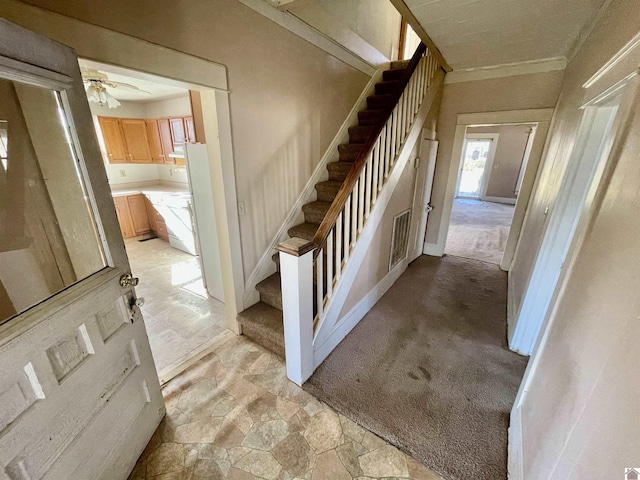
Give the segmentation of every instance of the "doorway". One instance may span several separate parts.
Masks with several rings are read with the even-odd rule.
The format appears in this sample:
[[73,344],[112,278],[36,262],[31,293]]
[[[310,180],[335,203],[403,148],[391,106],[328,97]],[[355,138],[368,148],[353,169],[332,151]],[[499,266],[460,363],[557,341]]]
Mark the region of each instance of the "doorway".
[[224,299],[217,234],[206,235],[215,219],[210,183],[202,188],[194,189],[193,180],[199,185],[209,175],[205,141],[197,111],[197,101],[187,85],[182,85],[175,81],[97,62],[80,60],[80,67],[117,214],[118,220],[133,274],[140,282],[136,292],[146,300],[141,308],[160,383],[165,383],[206,354],[230,333],[226,328]]
[[515,206],[535,137],[537,124],[495,124],[493,125],[469,125],[466,129],[456,187],[456,194],[453,204],[444,254],[451,255],[501,265],[514,215]]

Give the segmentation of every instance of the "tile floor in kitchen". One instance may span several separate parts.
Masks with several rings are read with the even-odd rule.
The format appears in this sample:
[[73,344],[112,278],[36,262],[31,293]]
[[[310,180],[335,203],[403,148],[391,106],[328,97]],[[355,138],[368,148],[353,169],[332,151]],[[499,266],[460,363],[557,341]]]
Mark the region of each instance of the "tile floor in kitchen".
[[163,389],[167,413],[131,474],[130,480],[204,480],[227,479],[232,480],[257,479],[278,480],[309,479],[313,480],[392,479],[441,480],[440,476],[432,472],[413,459],[333,410],[287,380],[283,361],[242,336],[233,336],[213,352],[172,380]]
[[128,239],[125,244],[133,275],[141,280],[136,289],[137,295],[146,299],[142,310],[152,352],[160,378],[183,362],[189,359],[191,355],[206,343],[227,339],[235,335],[225,327],[224,304],[207,295],[202,279],[198,258],[169,246],[168,242],[157,238],[140,242],[136,239]]

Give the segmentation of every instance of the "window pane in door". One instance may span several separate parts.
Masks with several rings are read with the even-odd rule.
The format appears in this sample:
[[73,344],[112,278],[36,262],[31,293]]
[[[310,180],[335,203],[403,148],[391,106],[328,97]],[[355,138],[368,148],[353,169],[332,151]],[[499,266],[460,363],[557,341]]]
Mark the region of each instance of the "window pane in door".
[[458,192],[458,196],[465,197],[479,197],[485,168],[491,145],[491,140],[487,139],[480,139],[476,140],[468,139],[464,153],[463,163]]
[[0,79],[0,324],[80,280],[104,268],[106,263],[70,136],[69,129],[58,92],[38,87]]

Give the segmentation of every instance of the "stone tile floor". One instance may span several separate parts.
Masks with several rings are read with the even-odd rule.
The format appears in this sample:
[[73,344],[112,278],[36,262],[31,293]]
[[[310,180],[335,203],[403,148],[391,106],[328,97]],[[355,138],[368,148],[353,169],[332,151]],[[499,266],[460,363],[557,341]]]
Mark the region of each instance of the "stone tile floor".
[[212,353],[165,385],[163,389],[167,413],[130,476],[130,480],[213,480],[218,479],[241,480],[250,479],[283,480],[306,479],[312,480],[389,479],[442,480],[439,476],[386,442],[335,412],[286,379],[283,361],[242,336],[234,336],[220,346]]
[[136,289],[137,295],[146,299],[142,310],[153,356],[160,377],[164,378],[166,372],[187,360],[193,351],[217,337],[223,337],[230,331],[226,329],[223,303],[207,295],[203,282],[198,258],[174,248],[164,241],[158,238],[141,242],[137,238],[126,240],[126,248],[133,274],[140,278],[140,283]]

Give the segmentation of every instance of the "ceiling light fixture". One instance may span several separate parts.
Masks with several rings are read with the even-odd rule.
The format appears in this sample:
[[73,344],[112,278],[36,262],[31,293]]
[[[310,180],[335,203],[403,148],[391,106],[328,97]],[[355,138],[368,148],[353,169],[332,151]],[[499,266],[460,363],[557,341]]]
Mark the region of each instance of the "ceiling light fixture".
[[119,101],[115,98],[108,92],[103,84],[99,82],[90,81],[87,85],[86,90],[87,97],[90,102],[98,103],[102,106],[106,105],[110,108],[116,108],[121,105]]

